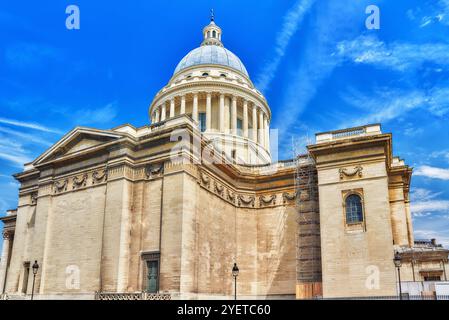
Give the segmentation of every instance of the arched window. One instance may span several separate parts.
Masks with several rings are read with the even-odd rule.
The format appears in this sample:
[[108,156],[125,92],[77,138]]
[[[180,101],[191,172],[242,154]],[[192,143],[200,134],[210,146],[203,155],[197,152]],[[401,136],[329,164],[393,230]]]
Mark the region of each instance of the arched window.
[[346,223],[348,224],[352,224],[359,223],[363,222],[363,213],[362,200],[360,196],[356,194],[352,194],[347,197],[345,201],[346,219]]
[[210,75],[206,72],[201,75],[203,76],[208,76]]
[[210,38],[210,31],[208,31],[207,34],[207,38]]
[[216,32],[217,31],[213,30],[212,35],[213,38],[216,38]]

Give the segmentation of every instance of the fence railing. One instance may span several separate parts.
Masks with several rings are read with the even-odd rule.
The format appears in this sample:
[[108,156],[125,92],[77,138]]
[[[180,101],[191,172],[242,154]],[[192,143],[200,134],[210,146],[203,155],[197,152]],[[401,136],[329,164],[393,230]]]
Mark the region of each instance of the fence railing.
[[95,292],[95,300],[171,300],[171,295],[167,293],[150,293],[146,292],[128,293],[121,293],[101,292]]

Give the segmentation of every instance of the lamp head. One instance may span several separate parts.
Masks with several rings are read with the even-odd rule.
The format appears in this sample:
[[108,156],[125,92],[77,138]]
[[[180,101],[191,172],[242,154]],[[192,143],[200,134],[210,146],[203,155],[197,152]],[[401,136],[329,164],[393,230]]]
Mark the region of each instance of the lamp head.
[[234,265],[232,269],[232,275],[235,277],[237,277],[239,273],[239,268],[238,268],[236,263],[234,263]]
[[35,275],[37,274],[39,267],[38,262],[37,264],[37,260],[36,259],[33,265],[32,264],[33,274]]

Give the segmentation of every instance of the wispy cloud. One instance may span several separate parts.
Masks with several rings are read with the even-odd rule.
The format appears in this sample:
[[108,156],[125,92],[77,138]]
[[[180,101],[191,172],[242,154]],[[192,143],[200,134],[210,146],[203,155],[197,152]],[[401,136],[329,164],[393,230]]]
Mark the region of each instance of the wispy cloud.
[[4,160],[8,161],[18,168],[22,168],[24,163],[27,163],[31,161],[31,159],[21,143],[4,137],[0,136],[0,159],[4,159]]
[[118,112],[118,106],[117,102],[111,102],[102,107],[94,108],[88,108],[77,111],[73,116],[73,120],[79,125],[88,124],[107,124],[111,122],[117,116]]
[[388,44],[372,35],[363,35],[351,40],[346,40],[338,43],[336,54],[343,59],[351,61],[357,64],[369,64],[381,68],[386,68],[401,71],[405,71],[416,68],[426,62],[431,62],[444,67],[449,67],[449,61],[448,56],[449,48],[449,44],[445,43],[425,43],[421,44],[397,42],[390,43]]
[[443,192],[434,192],[430,190],[422,188],[414,188],[410,195],[411,200],[410,205],[412,214],[417,217],[429,216],[436,212],[449,212],[449,200],[437,199]]
[[5,133],[9,136],[13,136],[20,139],[23,143],[37,143],[45,146],[49,146],[53,143],[42,138],[38,135],[34,134],[30,134],[21,132],[7,128],[3,127],[0,127],[0,131],[1,133]]
[[360,12],[364,12],[368,1],[333,1],[331,2],[316,2],[317,7],[317,14],[314,18],[310,27],[311,32],[303,42],[304,53],[301,57],[301,62],[297,70],[291,73],[292,75],[282,97],[283,104],[279,112],[274,120],[273,128],[279,128],[280,140],[280,145],[288,145],[290,142],[291,127],[299,123],[299,116],[314,97],[318,89],[321,85],[332,73],[335,68],[339,65],[341,58],[334,54],[336,45],[344,39],[353,38],[359,30],[360,26],[358,18],[354,17],[360,17]]
[[431,3],[426,3],[425,8],[417,7],[419,8],[409,9],[407,12],[407,16],[410,20],[418,22],[420,28],[428,27],[433,24],[437,24],[439,23],[443,25],[449,25],[449,0],[438,0]]
[[414,173],[415,176],[421,176],[429,178],[444,180],[449,180],[449,169],[445,169],[424,165],[417,168]]
[[414,214],[418,214],[427,213],[431,214],[433,212],[449,212],[449,201],[447,200],[429,200],[427,201],[423,201],[411,203],[411,212]]
[[280,63],[286,52],[289,43],[292,37],[297,31],[300,25],[307,13],[315,2],[315,0],[298,0],[290,10],[284,15],[281,31],[277,34],[273,56],[263,67],[256,80],[256,87],[263,92],[267,90],[271,82],[275,76]]
[[[413,110],[420,109],[424,110],[438,117],[442,117],[449,114],[449,88],[443,87],[444,88],[436,87],[430,90],[423,90],[419,89],[405,90],[392,89],[387,87],[379,88],[368,94],[360,92],[356,90],[351,90],[341,95],[342,99],[348,104],[362,111],[357,118],[350,119],[346,116],[344,121],[338,127],[343,127],[378,122],[384,123],[394,119],[396,119]],[[407,133],[409,136],[417,133],[414,129],[409,127]]]
[[33,122],[29,122],[11,119],[4,118],[0,117],[0,123],[8,124],[10,125],[22,127],[50,133],[62,134],[62,131],[52,128],[41,125]]

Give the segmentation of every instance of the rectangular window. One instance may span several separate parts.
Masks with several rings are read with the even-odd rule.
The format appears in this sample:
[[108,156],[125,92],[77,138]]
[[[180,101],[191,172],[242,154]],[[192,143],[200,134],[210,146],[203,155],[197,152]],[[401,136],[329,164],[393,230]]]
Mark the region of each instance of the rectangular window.
[[434,276],[424,276],[424,281],[441,281],[441,276],[437,276],[433,275]]
[[201,132],[204,132],[206,129],[206,113],[199,113],[199,127]]
[[159,280],[160,260],[160,256],[159,252],[150,252],[148,253],[142,253],[142,259],[145,267],[144,269],[144,273],[143,286],[145,291],[149,293],[159,293]]
[[243,126],[242,119],[237,119],[237,135],[242,136],[243,136]]

